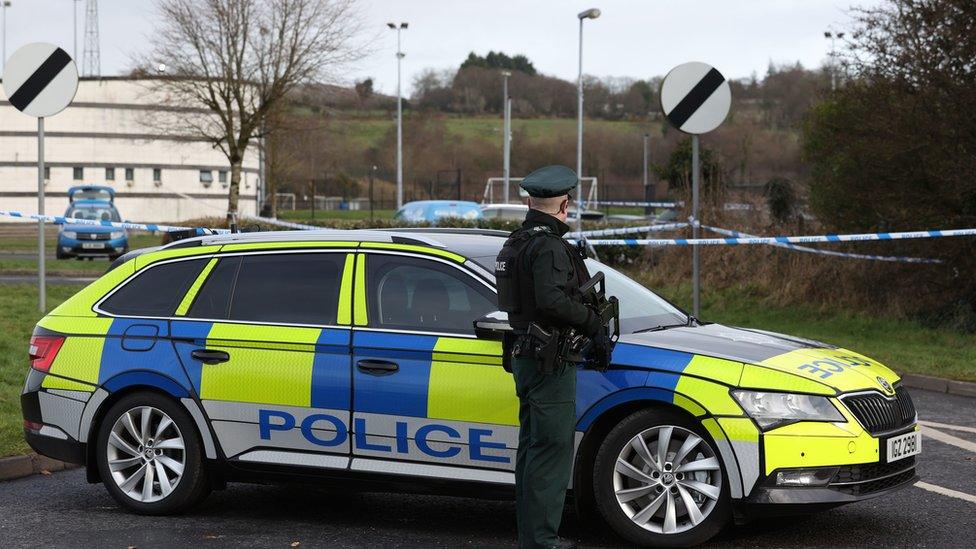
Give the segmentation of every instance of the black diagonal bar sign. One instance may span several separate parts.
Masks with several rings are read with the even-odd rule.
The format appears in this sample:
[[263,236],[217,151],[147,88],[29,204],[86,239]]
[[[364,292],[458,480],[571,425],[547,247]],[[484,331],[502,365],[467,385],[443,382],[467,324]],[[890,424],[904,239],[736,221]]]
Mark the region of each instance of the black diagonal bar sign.
[[54,79],[71,61],[71,57],[61,48],[57,48],[51,54],[19,88],[9,98],[10,103],[20,111],[24,111],[27,107]]
[[724,81],[724,78],[718,70],[712,68],[666,116],[676,128],[680,128],[708,99],[721,85]]

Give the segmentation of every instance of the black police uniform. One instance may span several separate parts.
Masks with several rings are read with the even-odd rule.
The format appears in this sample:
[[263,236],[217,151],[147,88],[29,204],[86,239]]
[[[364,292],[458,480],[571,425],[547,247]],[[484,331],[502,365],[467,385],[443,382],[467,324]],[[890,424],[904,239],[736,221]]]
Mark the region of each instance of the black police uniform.
[[[564,360],[557,363],[552,372],[543,372],[540,360],[533,356],[512,356],[511,361],[520,408],[519,413],[520,428],[516,464],[517,517],[520,548],[554,547],[559,543],[557,535],[571,474],[575,427],[576,364]],[[512,233],[499,257],[496,269],[500,306],[509,311],[509,322],[522,339],[531,321],[548,328],[574,328],[587,335],[595,335],[602,325],[595,313],[583,303],[577,290],[589,277],[581,255],[562,237],[570,228],[557,218],[537,210],[530,209],[521,228]],[[565,194],[577,184],[574,171],[561,167],[549,167],[538,170],[524,179],[522,185],[532,196],[557,196]]]

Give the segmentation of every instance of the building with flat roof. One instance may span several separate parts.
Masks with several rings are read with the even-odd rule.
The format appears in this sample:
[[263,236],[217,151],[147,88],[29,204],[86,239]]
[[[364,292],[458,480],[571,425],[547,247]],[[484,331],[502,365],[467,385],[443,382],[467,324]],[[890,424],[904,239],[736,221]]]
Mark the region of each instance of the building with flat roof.
[[[229,162],[219,149],[189,131],[173,130],[174,124],[159,122],[169,115],[178,114],[182,119],[197,113],[203,118],[207,112],[191,106],[172,107],[159,100],[151,79],[136,79],[125,77],[81,78],[74,102],[58,115],[45,119],[45,214],[61,215],[68,206],[67,191],[69,187],[84,184],[106,185],[115,189],[117,206],[123,219],[139,222],[174,222],[208,216],[223,217],[226,213],[230,173]],[[4,97],[0,104],[0,209],[37,212],[37,125],[35,119],[18,111]],[[257,143],[252,143],[243,162],[239,210],[243,215],[256,215],[262,187]]]

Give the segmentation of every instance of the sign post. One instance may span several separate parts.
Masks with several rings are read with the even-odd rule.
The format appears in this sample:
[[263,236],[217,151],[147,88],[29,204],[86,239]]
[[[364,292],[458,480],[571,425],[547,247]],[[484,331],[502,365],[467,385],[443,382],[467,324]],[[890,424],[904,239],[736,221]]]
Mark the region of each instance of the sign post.
[[[731,104],[731,89],[725,77],[715,68],[701,62],[690,62],[678,66],[671,70],[663,81],[660,94],[662,110],[670,123],[679,130],[692,135],[692,237],[699,238],[700,172],[699,135],[713,130],[721,124],[728,114]],[[693,246],[692,268],[693,272],[693,315],[697,317],[700,313],[700,246]]]
[[[46,43],[31,43],[17,50],[6,63],[3,75],[4,90],[11,105],[26,114],[37,118],[38,128],[38,214],[45,215],[44,179],[44,118],[57,114],[69,105],[77,92],[78,82],[77,68],[71,57],[62,48]],[[45,222],[38,220],[38,272],[39,312],[46,312],[45,255]]]

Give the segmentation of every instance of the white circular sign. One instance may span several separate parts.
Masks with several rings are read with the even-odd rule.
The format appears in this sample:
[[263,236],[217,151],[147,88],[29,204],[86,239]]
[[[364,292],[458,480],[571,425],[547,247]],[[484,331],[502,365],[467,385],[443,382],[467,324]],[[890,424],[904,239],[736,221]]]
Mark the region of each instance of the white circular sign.
[[722,123],[728,114],[731,104],[731,92],[729,83],[721,73],[710,65],[699,62],[690,62],[678,66],[671,70],[663,81],[660,92],[662,109],[669,122],[681,131],[691,134],[702,134],[712,131]]
[[78,85],[78,72],[74,61],[62,48],[48,43],[31,43],[17,50],[6,63],[3,78],[3,85],[7,98],[14,107],[26,114],[36,117],[47,117],[57,114],[70,104],[76,93]]

